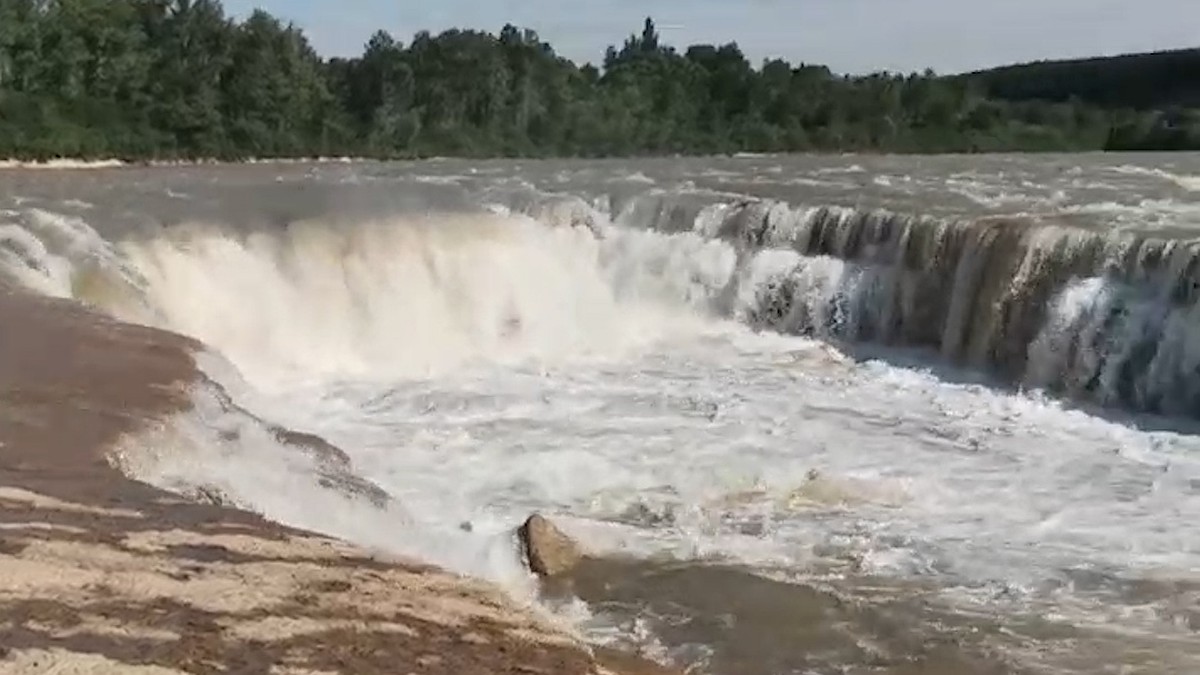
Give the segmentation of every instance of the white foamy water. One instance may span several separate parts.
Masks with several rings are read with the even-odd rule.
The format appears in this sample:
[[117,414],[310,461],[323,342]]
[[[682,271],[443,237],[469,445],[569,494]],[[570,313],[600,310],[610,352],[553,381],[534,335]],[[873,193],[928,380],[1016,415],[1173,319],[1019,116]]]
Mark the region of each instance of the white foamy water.
[[145,295],[152,309],[150,320],[201,339],[236,364],[255,385],[269,389],[294,386],[296,381],[348,379],[383,380],[434,375],[472,363],[495,363],[621,353],[673,330],[689,330],[673,324],[692,321],[685,313],[633,303],[619,307],[596,263],[600,244],[586,229],[546,228],[524,218],[448,217],[438,219],[348,224],[296,224],[284,235],[255,234],[239,239],[206,229],[125,245],[124,254],[146,279]]
[[1168,181],[1187,191],[1200,191],[1200,175],[1178,174],[1161,169],[1135,166],[1120,166],[1113,169],[1117,173],[1148,176]]
[[[742,562],[766,573],[833,586],[849,577],[930,584],[938,602],[958,612],[1012,619],[1031,615],[1116,636],[1140,636],[1182,653],[1174,662],[1200,659],[1189,646],[1200,584],[1200,436],[1123,423],[1044,397],[971,383],[960,373],[903,366],[895,353],[853,360],[818,340],[750,330],[771,284],[793,283],[790,313],[804,313],[819,335],[859,320],[879,273],[832,257],[804,257],[792,250],[739,251],[713,238],[723,206],[702,210],[693,231],[672,235],[593,222],[572,229],[581,200],[566,213],[536,212],[554,226],[509,212],[302,221],[247,233],[195,223],[110,245],[79,219],[26,210],[0,217],[0,263],[19,281],[48,294],[80,297],[129,320],[163,326],[198,338],[212,350],[202,365],[245,411],[229,409],[209,387],[196,389],[197,408],[128,448],[134,474],[175,490],[208,485],[275,519],[496,580],[521,597],[532,597],[534,586],[522,567],[510,532],[533,510],[555,515],[594,552]],[[1065,285],[1029,353],[1028,385],[1044,387],[1071,377],[1121,379],[1078,345],[1109,339],[1105,326],[1115,287],[1096,277]],[[383,509],[320,486],[315,462],[279,442],[252,414],[285,427],[318,434],[348,452],[355,472],[386,490],[396,501]],[[1161,370],[1173,372],[1200,362],[1189,337],[1196,318],[1179,310],[1165,319]],[[1131,317],[1157,312],[1156,301],[1132,305]],[[1186,589],[1168,596],[1141,591],[1156,584]],[[1129,334],[1158,324],[1130,322]]]
[[[735,272],[733,250],[695,236],[612,230],[600,241],[585,229],[547,228],[521,218],[491,218],[342,229],[295,229],[286,237],[228,238],[211,233],[126,246],[161,322],[201,338],[237,366],[246,382],[214,369],[240,402],[274,422],[321,435],[348,451],[358,472],[395,496],[398,505],[383,513],[313,490],[302,463],[281,460],[271,438],[246,433],[216,461],[167,457],[150,473],[160,481],[214,485],[276,518],[491,577],[522,593],[530,591],[509,533],[532,510],[556,514],[595,551],[738,561],[821,580],[846,573],[935,582],[951,607],[1056,615],[1070,622],[1148,635],[1177,630],[1168,614],[1121,596],[1129,580],[1195,580],[1200,566],[1200,440],[1192,436],[1137,430],[1041,398],[939,379],[931,373],[870,360],[857,363],[810,339],[752,332],[739,323],[711,318],[707,309]],[[744,271],[748,289],[797,263],[795,254],[766,251]],[[816,298],[839,293],[841,262],[812,260],[808,292]],[[1077,589],[1076,578],[1086,573],[1110,581]],[[749,308],[755,295],[743,289],[734,302]]]
[[[881,575],[935,577],[952,585],[1036,603],[1080,568],[1138,577],[1191,575],[1198,561],[1195,481],[1200,478],[1196,439],[1131,430],[1045,401],[996,393],[983,387],[947,384],[928,374],[872,363],[846,365],[807,340],[752,335],[730,326],[689,340],[669,342],[621,363],[472,369],[434,380],[381,387],[350,384],[301,390],[263,404],[290,424],[322,433],[353,452],[360,471],[397,496],[418,522],[449,531],[464,521],[509,528],[534,509],[599,521],[619,520],[638,506],[676,521],[644,531],[609,532],[593,544],[641,552],[669,551],[685,558],[715,556],[806,567],[826,555]],[[746,536],[746,521],[760,521]]]

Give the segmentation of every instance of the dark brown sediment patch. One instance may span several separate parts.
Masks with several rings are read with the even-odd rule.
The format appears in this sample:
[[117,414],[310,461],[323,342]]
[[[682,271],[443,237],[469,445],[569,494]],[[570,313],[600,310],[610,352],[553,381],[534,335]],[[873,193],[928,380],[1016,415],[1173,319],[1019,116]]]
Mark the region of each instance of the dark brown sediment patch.
[[[252,514],[188,500],[126,478],[108,461],[107,452],[123,436],[155,424],[189,406],[187,387],[201,377],[190,354],[200,346],[185,337],[100,317],[71,302],[47,299],[0,285],[0,646],[0,671],[19,673],[45,672],[47,668],[86,668],[95,673],[408,673],[463,675],[490,673],[617,673],[645,675],[664,672],[635,658],[593,651],[506,597],[496,588],[413,562],[380,560],[350,545],[272,523]],[[284,438],[319,451],[312,439]]]

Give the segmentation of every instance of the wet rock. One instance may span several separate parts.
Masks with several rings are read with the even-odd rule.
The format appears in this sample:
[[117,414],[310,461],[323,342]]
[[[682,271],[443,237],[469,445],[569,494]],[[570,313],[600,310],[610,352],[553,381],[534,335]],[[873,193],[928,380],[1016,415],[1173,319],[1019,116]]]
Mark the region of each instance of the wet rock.
[[187,496],[198,502],[221,507],[232,507],[236,505],[233,499],[218,488],[208,485],[201,485],[194,488]]
[[391,495],[375,484],[350,472],[331,470],[322,467],[317,469],[319,474],[318,484],[327,489],[332,490],[350,499],[364,499],[377,509],[387,509],[392,501]]
[[530,570],[542,577],[555,577],[569,572],[578,565],[583,556],[576,542],[566,535],[547,519],[539,514],[534,514],[519,528],[518,533]]
[[341,449],[317,435],[288,429],[273,425],[269,428],[276,440],[283,445],[295,447],[299,449],[310,457],[326,465],[342,467],[348,467],[352,464],[349,456]]
[[623,651],[609,647],[600,646],[593,648],[596,659],[605,671],[625,675],[677,675],[680,671],[668,668],[638,654]]
[[371,482],[353,473],[351,460],[344,451],[321,437],[314,434],[296,431],[273,425],[268,427],[279,443],[284,446],[297,449],[313,460],[318,474],[318,483],[324,488],[336,491],[352,499],[360,498],[365,499],[375,507],[381,509],[387,508],[391,502],[391,496],[383,489]]

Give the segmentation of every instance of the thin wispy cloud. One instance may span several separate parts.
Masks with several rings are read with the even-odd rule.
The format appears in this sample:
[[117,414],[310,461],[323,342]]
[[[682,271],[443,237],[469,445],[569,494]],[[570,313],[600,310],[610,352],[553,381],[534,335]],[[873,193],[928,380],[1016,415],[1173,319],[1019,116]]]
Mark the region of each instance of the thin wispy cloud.
[[506,21],[535,29],[562,54],[578,61],[599,61],[607,44],[619,44],[625,36],[638,29],[645,14],[652,14],[663,28],[664,40],[675,45],[736,40],[755,62],[771,56],[827,65],[845,73],[877,70],[910,71],[932,67],[945,73],[1029,60],[1200,46],[1200,2],[1189,0],[787,0],[593,0],[441,0],[435,3],[359,0],[352,6],[340,0],[225,0],[228,11],[241,15],[257,5],[303,26],[317,48],[327,55],[355,55],[372,31],[382,27],[405,41],[420,28],[436,31],[455,26],[497,31]]

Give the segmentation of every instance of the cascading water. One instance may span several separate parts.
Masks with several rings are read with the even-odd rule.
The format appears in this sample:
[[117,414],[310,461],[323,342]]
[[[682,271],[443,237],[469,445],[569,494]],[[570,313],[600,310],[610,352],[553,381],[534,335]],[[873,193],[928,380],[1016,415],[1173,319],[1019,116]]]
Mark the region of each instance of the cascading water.
[[359,223],[296,223],[279,233],[255,233],[242,237],[208,229],[124,244],[124,257],[146,278],[145,299],[155,310],[149,320],[198,337],[230,358],[253,383],[287,382],[289,377],[318,378],[426,377],[474,362],[513,362],[535,357],[543,360],[615,352],[655,339],[671,328],[667,310],[655,312],[629,290],[627,303],[603,276],[598,260],[613,244],[596,240],[587,230],[543,227],[522,217],[451,215],[438,217]]
[[[756,326],[787,333],[932,349],[954,363],[992,371],[1011,381],[1115,407],[1200,418],[1200,400],[1195,393],[1200,372],[1194,352],[1200,342],[1196,308],[1200,299],[1200,244],[1144,237],[1112,237],[1075,228],[1017,220],[948,220],[836,208],[793,208],[777,202],[745,200],[692,210],[692,232],[728,242],[738,250],[745,284],[742,318]],[[664,204],[660,195],[627,204],[618,220],[653,231],[678,232],[683,204]],[[1077,308],[1078,284],[1095,279],[1097,299],[1112,316],[1100,325],[1081,325],[1068,315]],[[1074,357],[1053,351],[1061,345],[1095,362],[1107,375],[1072,373],[1066,380],[1046,376],[1057,367],[1044,362]],[[1052,338],[1046,332],[1088,331]]]
[[[1200,582],[1197,436],[1127,425],[1065,406],[1042,391],[1133,409],[1200,417],[1196,245],[1167,238],[1117,236],[1025,218],[907,217],[884,209],[810,208],[681,188],[642,176],[633,196],[486,182],[477,195],[485,208],[397,209],[363,215],[332,208],[301,218],[246,218],[255,225],[189,217],[187,200],[172,202],[171,226],[117,230],[126,211],[102,222],[104,203],[67,217],[45,204],[13,206],[0,216],[0,265],[7,276],[39,292],[84,301],[121,318],[186,333],[207,346],[191,412],[120,447],[120,464],[135,476],[192,496],[226,501],[281,520],[490,578],[533,597],[512,540],[511,529],[532,511],[549,512],[601,557],[633,557],[622,578],[580,579],[579,593],[591,606],[570,616],[593,637],[657,638],[670,656],[719,675],[843,670],[987,672],[986,667],[1088,674],[1115,662],[1136,672],[1183,673],[1200,662],[1188,613]],[[1021,394],[936,376],[907,352],[854,360],[814,338],[848,348],[856,343],[920,348],[919,356],[988,370],[1031,390]],[[388,176],[336,176],[359,189],[397,190]],[[716,587],[703,580],[713,562],[737,565]],[[816,631],[810,643],[771,625]]]

